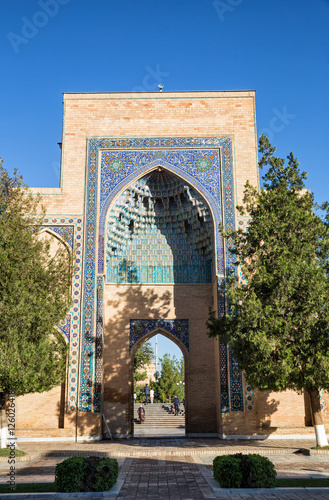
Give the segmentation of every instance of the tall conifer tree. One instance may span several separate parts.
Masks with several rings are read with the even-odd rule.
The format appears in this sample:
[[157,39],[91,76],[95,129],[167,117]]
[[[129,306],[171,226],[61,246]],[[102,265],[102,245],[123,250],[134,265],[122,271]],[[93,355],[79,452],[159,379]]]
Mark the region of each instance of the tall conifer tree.
[[[64,380],[66,367],[67,347],[62,335],[54,328],[55,324],[64,318],[72,302],[71,289],[73,268],[72,258],[64,248],[51,257],[49,243],[38,236],[44,216],[39,197],[32,195],[16,170],[12,178],[6,170],[0,158],[0,336],[0,394],[3,401],[5,395],[12,394],[18,395],[49,390]],[[2,422],[5,415],[2,410]]]
[[219,335],[222,342],[231,345],[235,357],[246,374],[248,382],[261,390],[282,391],[288,389],[309,393],[317,443],[322,446],[328,444],[323,424],[319,388],[329,390],[329,278],[328,274],[329,230],[328,203],[321,205],[326,214],[322,219],[316,212],[313,195],[304,189],[305,172],[300,173],[297,161],[292,153],[288,157],[288,163],[274,156],[275,148],[271,146],[267,137],[263,135],[260,139],[259,150],[262,155],[259,166],[268,168],[263,178],[263,187],[259,190],[247,183],[242,206],[237,207],[239,215],[251,217],[247,228],[222,233],[227,240],[244,277],[239,282],[234,273],[228,278],[226,290],[227,308],[226,315],[217,319],[212,311],[207,323],[209,336]]

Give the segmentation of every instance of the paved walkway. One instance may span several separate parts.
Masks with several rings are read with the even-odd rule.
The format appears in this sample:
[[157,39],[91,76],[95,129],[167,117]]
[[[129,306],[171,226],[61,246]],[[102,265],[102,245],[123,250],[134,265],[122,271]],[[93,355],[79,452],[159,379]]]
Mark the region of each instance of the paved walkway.
[[219,454],[243,452],[266,454],[272,452],[272,454],[287,454],[296,452],[301,449],[308,450],[316,444],[312,439],[298,440],[279,439],[263,440],[222,440],[215,438],[156,438],[154,439],[142,438],[140,439],[105,440],[100,442],[86,442],[82,443],[68,442],[57,442],[19,443],[20,449],[39,456],[56,456],[65,455],[69,456],[73,453],[79,452],[86,453],[95,453],[118,457],[166,456],[171,455],[179,456],[199,454],[215,453]]
[[[216,439],[132,439],[91,443],[21,443],[20,448],[31,453],[34,458],[29,462],[16,462],[16,482],[53,482],[55,467],[66,456],[77,454],[86,454],[108,455],[118,459],[120,470],[119,478],[123,484],[117,498],[127,500],[177,500],[220,499],[224,500],[256,499],[261,500],[274,499],[283,500],[310,499],[329,500],[329,491],[322,489],[310,492],[304,489],[291,491],[282,490],[220,490],[217,483],[212,478],[212,459],[219,454],[242,452],[246,453],[257,452],[263,454],[273,461],[279,477],[287,476],[298,477],[329,477],[329,455],[306,456],[297,450],[309,450],[315,443],[311,440],[294,442],[287,440],[253,441],[224,441]],[[0,483],[7,482],[8,464],[0,461]],[[22,495],[16,494],[10,498],[22,498]],[[28,498],[40,498],[42,497],[30,494]],[[85,498],[81,495],[74,498]],[[44,499],[50,495],[42,495]],[[1,500],[5,496],[0,494]]]

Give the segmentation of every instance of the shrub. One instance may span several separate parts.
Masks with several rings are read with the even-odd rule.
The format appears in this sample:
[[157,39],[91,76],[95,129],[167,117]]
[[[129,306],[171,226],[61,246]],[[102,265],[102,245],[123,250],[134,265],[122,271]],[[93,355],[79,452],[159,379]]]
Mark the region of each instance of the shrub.
[[55,474],[55,486],[57,491],[66,492],[76,492],[83,491],[83,481],[85,476],[85,472],[87,467],[85,457],[71,457],[56,465]]
[[242,483],[242,473],[240,467],[240,460],[230,455],[216,456],[213,462],[213,471],[214,477],[219,483],[221,487],[226,488],[240,488]]
[[261,456],[257,454],[248,455],[250,467],[250,473],[248,481],[248,487],[255,488],[271,488],[275,487],[276,479],[276,472],[273,464],[267,457]]
[[275,486],[276,476],[276,472],[273,464],[268,458],[255,454],[244,455],[240,453],[240,454],[221,456],[216,457],[213,462],[213,468],[214,478],[220,483],[221,487],[226,488],[271,488]]
[[116,482],[118,475],[118,464],[117,460],[110,458],[88,457],[73,457],[63,461],[56,466],[55,475],[55,486],[57,491],[64,492],[77,492],[100,491],[109,490]]

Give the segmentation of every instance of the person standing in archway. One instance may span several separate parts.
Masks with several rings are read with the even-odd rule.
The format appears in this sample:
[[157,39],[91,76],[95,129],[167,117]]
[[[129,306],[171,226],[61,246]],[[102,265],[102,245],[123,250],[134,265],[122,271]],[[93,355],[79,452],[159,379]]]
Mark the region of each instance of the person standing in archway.
[[176,395],[174,399],[175,400],[173,400],[175,412],[175,415],[178,415],[179,413],[179,399]]
[[143,424],[141,423],[145,422],[145,410],[141,404],[138,410],[138,415],[140,424]]
[[150,388],[147,383],[144,388],[145,400],[145,404],[149,403],[148,402],[148,399],[150,395]]

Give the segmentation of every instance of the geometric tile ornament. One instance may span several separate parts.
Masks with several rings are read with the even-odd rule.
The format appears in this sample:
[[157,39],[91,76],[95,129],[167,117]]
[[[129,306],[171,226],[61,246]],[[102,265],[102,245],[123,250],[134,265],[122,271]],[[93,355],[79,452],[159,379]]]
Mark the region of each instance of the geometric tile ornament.
[[109,214],[107,222],[106,253],[106,275],[108,283],[212,283],[213,226],[212,219],[208,206],[197,192],[178,177],[165,170],[154,170],[135,182],[118,197]]
[[103,355],[103,299],[104,283],[103,276],[97,276],[97,295],[96,328],[96,334],[95,357],[95,380],[94,389],[93,408],[93,412],[97,413],[101,413],[101,403],[102,381]]
[[67,315],[64,320],[61,321],[56,324],[56,326],[65,336],[68,342],[69,342],[70,338],[71,319],[71,315]]
[[74,234],[74,226],[67,226],[59,225],[61,226],[50,225],[46,226],[44,225],[40,227],[41,230],[46,229],[50,229],[50,230],[58,235],[70,246],[71,250],[73,250]]
[[230,411],[229,396],[229,390],[228,367],[228,346],[221,344],[219,346],[219,354],[220,374],[220,378],[221,408],[222,413],[227,413]]
[[[103,275],[106,262],[104,249],[106,241],[108,210],[115,198],[132,183],[159,167],[177,176],[194,189],[205,200],[211,211],[215,229],[214,243],[216,259],[216,274],[223,278],[227,271],[234,269],[234,258],[223,245],[218,227],[222,220],[226,230],[235,228],[235,208],[232,144],[232,137],[228,136],[219,137],[151,138],[94,138],[88,140],[88,151],[85,202],[85,229],[84,252],[83,293],[82,310],[80,384],[79,411],[93,411],[95,375],[96,321],[95,306],[97,298],[97,275]],[[235,411],[243,408],[238,401],[243,401],[242,385],[239,380],[237,367],[232,361],[228,368],[232,373],[230,378],[231,402],[230,408]],[[95,255],[98,242],[98,256]],[[241,394],[237,393],[241,385]],[[223,256],[225,250],[225,262]]]
[[[101,181],[99,235],[99,263],[98,272],[102,274],[104,266],[104,254],[105,220],[109,206],[117,194],[121,191],[122,187],[144,172],[160,167],[181,177],[201,193],[207,193],[203,197],[212,208],[216,227],[218,226],[221,220],[221,193],[219,148],[214,149],[201,149],[161,150],[121,151],[111,152],[103,151],[101,158]],[[224,274],[222,250],[222,241],[218,233],[217,241],[217,267],[221,274]],[[120,170],[113,170],[113,161],[120,161],[122,165]],[[209,161],[209,168],[205,169],[200,166],[201,161]],[[231,220],[227,224],[234,223],[234,210],[231,210]],[[157,139],[163,143],[164,139]]]
[[69,358],[67,379],[68,383],[68,410],[72,412],[76,411],[77,405],[78,374],[79,356],[79,340],[80,318],[81,285],[82,269],[81,263],[82,247],[83,221],[81,216],[61,216],[47,214],[46,218],[44,219],[42,229],[49,229],[56,234],[69,245],[71,250],[75,252],[75,272],[72,283],[73,304],[69,311],[69,313],[64,321],[56,325],[66,336],[69,342]]
[[156,320],[152,320],[130,320],[130,322],[129,353],[138,340],[139,340],[145,335],[158,329],[161,329],[169,333],[179,340],[186,348],[189,353],[189,331],[188,320],[177,320]]
[[245,382],[245,404],[247,409],[251,411],[253,409],[254,403],[254,391],[253,391],[251,386]]
[[320,411],[321,411],[325,412],[326,408],[325,407],[325,391],[323,389],[319,389],[320,397]]
[[235,360],[232,353],[231,349],[229,349],[229,361],[230,383],[230,405],[231,411],[244,411],[243,398],[242,375],[241,369],[240,371],[238,364]]

